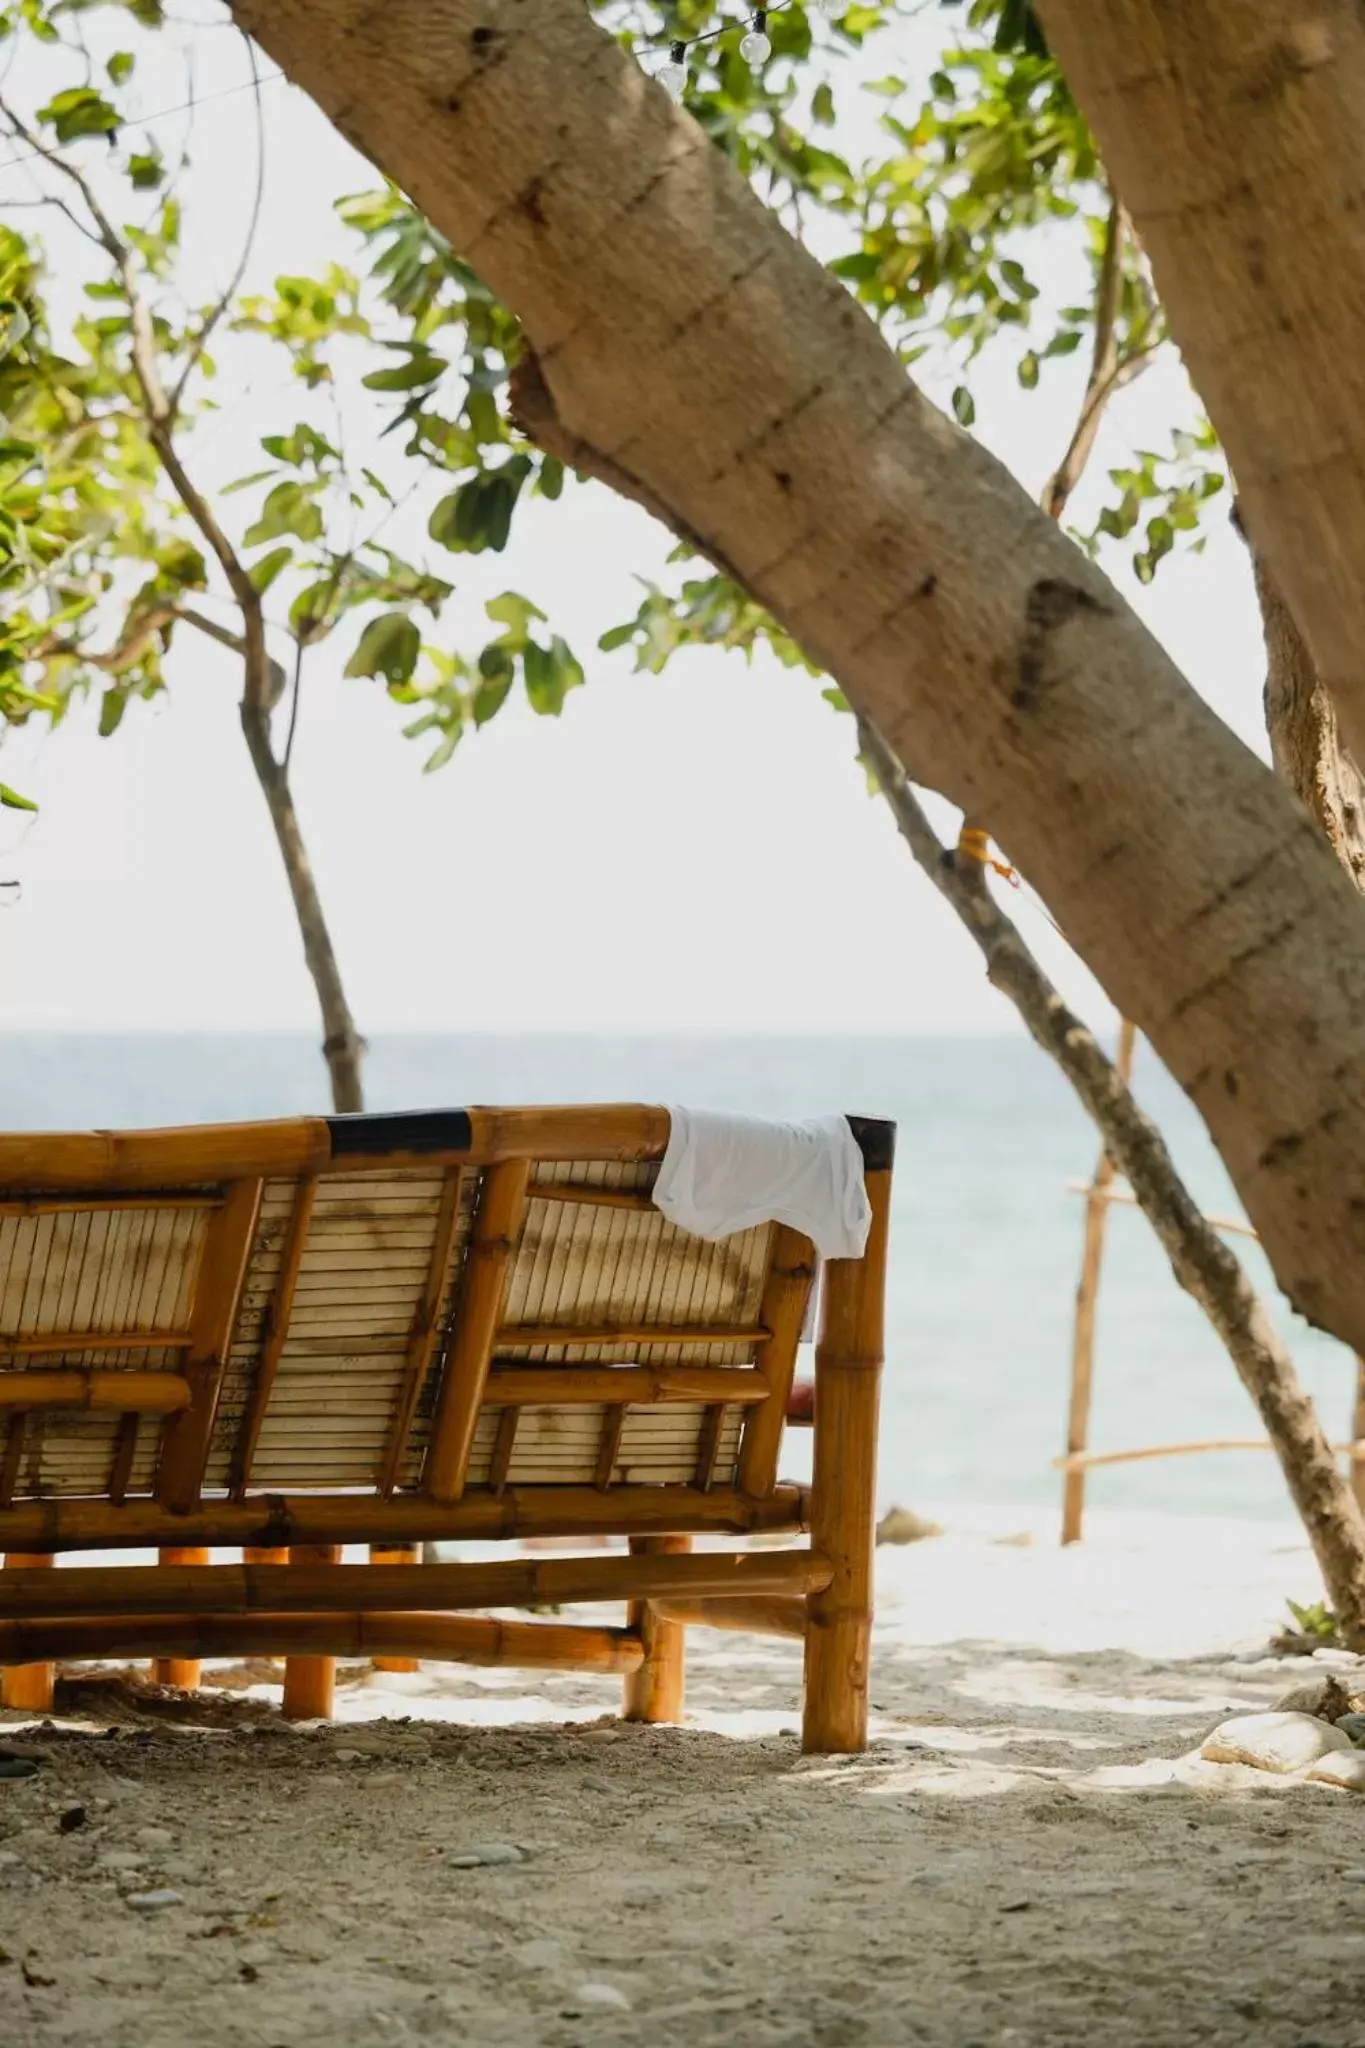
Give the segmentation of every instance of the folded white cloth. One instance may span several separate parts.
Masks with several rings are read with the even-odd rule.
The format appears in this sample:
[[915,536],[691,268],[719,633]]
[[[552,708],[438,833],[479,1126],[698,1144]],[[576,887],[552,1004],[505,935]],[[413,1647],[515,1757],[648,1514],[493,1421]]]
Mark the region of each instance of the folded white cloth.
[[654,1204],[679,1228],[713,1241],[769,1221],[781,1221],[809,1237],[823,1258],[859,1258],[865,1249],[871,1218],[861,1151],[845,1116],[830,1116],[796,1124],[672,1107],[670,1139],[653,1191]]

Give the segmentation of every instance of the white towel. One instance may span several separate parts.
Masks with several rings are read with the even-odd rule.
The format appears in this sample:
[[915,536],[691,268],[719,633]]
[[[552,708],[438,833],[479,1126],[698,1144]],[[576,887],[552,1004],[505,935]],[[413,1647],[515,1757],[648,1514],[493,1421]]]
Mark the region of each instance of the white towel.
[[845,1116],[833,1116],[800,1123],[783,1123],[727,1114],[670,1108],[670,1138],[653,1192],[654,1204],[678,1227],[711,1242],[769,1221],[781,1221],[809,1237],[824,1258],[855,1258],[864,1254],[871,1218],[861,1151]]

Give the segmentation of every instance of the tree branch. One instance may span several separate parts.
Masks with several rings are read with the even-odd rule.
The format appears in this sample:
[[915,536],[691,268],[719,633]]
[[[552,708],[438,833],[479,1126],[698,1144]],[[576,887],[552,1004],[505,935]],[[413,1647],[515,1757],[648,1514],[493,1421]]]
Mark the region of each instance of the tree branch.
[[190,378],[202,358],[208,343],[241,285],[259,229],[265,186],[265,141],[260,82],[255,46],[250,37],[242,35],[249,57],[256,122],[256,169],[254,195],[246,233],[231,277],[211,309],[189,349],[185,363],[169,399],[169,418],[172,423],[179,414]]
[[1197,1302],[1226,1348],[1264,1423],[1309,1536],[1345,1637],[1355,1649],[1365,1648],[1365,1519],[1344,1479],[1290,1356],[1234,1255],[1205,1218],[1180,1178],[1158,1129],[1146,1116],[1087,1027],[1063,1001],[1013,925],[991,896],[980,861],[965,861],[941,844],[889,745],[866,720],[859,721],[859,739],[913,858],[953,909],[984,957],[989,981],[1011,1001],[1034,1039],[1062,1071],[1099,1130],[1107,1153],[1124,1175],[1170,1261],[1176,1281]]
[[1106,404],[1114,389],[1119,363],[1117,320],[1121,301],[1126,223],[1120,200],[1113,196],[1108,216],[1097,290],[1091,367],[1081,410],[1068,447],[1042,494],[1042,508],[1052,517],[1059,520],[1086,467]]

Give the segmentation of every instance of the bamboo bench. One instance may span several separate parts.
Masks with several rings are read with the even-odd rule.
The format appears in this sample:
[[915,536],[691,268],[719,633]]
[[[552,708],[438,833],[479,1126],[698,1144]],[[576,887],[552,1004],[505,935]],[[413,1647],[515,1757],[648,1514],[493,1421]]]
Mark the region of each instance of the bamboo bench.
[[[49,1703],[52,1659],[153,1656],[161,1678],[193,1685],[202,1656],[285,1655],[287,1714],[326,1715],[338,1654],[622,1672],[627,1717],[656,1722],[680,1716],[688,1623],[759,1628],[805,1640],[805,1748],[853,1752],[866,1736],[878,1388],[893,1125],[855,1119],[874,1219],[865,1257],[826,1266],[816,1367],[813,1486],[779,1483],[778,1459],[816,1261],[809,1240],[783,1224],[763,1225],[714,1245],[681,1233],[653,1205],[650,1192],[670,1129],[666,1110],[615,1106],[374,1115],[129,1133],[0,1136],[0,1550],[0,1663],[7,1706]],[[423,1541],[626,1535],[630,1553],[414,1566]],[[624,1600],[623,1628],[497,1619],[467,1610]],[[692,1551],[694,1534],[810,1531],[810,1545]],[[35,1570],[59,1553],[155,1548],[158,1564]],[[243,1549],[242,1564],[209,1564],[208,1547]],[[369,1564],[340,1563],[343,1544],[369,1544]]]

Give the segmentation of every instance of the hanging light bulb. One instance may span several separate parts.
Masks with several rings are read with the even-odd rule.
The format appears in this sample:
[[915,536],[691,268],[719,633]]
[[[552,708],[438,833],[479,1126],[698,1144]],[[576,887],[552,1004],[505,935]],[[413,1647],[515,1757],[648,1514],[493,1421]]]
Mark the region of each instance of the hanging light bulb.
[[765,63],[772,53],[772,44],[766,32],[766,10],[760,9],[755,12],[753,28],[740,42],[740,55],[748,63],[755,66]]
[[679,40],[670,44],[669,61],[654,75],[673,101],[681,102],[688,79],[685,44]]

